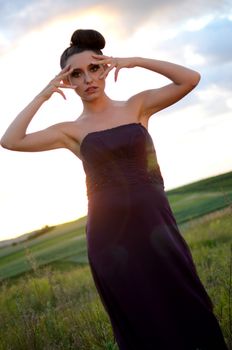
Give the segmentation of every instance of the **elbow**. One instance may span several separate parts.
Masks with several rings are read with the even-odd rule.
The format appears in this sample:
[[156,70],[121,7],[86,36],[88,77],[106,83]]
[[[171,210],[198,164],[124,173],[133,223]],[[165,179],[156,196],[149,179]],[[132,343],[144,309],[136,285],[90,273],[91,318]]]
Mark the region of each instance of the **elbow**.
[[187,93],[194,89],[198,84],[201,78],[201,77],[200,73],[196,72],[197,71],[192,71],[191,74],[186,77],[185,78],[183,81],[178,83],[177,85],[181,85]]
[[195,71],[191,80],[191,84],[193,88],[197,86],[201,78],[201,77],[200,73],[199,73]]
[[0,143],[1,147],[8,149],[8,145],[6,141],[5,141],[3,137],[0,139]]
[[194,72],[194,74],[193,74],[188,78],[189,79],[184,82],[186,83],[183,83],[183,86],[186,92],[188,93],[195,88],[198,84],[201,78],[200,74],[198,72]]
[[4,140],[4,136],[0,141],[0,143],[1,147],[2,147],[9,150],[16,150],[16,149],[15,145],[14,145],[5,139]]

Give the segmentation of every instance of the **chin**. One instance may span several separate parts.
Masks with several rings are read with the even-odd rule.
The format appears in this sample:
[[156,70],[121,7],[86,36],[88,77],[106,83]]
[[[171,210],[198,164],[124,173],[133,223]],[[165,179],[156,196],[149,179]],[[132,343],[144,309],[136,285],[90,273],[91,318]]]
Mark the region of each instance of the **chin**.
[[103,95],[102,91],[98,91],[92,94],[85,94],[81,96],[83,97],[81,97],[83,101],[87,101],[90,102],[102,97]]
[[91,102],[97,100],[100,96],[96,94],[89,96],[85,96],[81,97],[82,101],[89,102]]

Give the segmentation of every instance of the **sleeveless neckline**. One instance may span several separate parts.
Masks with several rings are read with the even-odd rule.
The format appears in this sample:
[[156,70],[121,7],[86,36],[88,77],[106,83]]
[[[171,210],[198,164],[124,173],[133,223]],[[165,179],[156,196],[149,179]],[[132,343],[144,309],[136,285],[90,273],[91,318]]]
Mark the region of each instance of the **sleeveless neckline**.
[[141,127],[147,131],[148,133],[148,129],[140,122],[133,122],[131,123],[123,124],[110,128],[99,130],[93,131],[86,134],[82,140],[80,144],[80,153],[81,151],[83,146],[86,141],[89,137],[90,136],[94,134],[109,132],[114,131],[117,129],[130,126],[136,125]]

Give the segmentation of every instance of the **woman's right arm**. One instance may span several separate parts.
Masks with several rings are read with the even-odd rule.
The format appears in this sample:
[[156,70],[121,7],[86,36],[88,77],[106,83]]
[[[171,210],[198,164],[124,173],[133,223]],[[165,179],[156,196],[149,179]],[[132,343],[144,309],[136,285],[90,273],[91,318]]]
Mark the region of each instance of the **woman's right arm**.
[[55,91],[60,94],[65,98],[63,91],[59,88],[75,88],[75,86],[69,85],[64,83],[65,79],[71,72],[71,68],[68,66],[63,69],[23,110],[17,116],[10,125],[1,139],[1,146],[8,149],[18,151],[40,151],[49,150],[57,148],[67,147],[68,137],[64,132],[63,126],[67,123],[61,123],[53,125],[43,130],[27,134],[26,131],[31,121],[36,113],[46,100],[47,101]]

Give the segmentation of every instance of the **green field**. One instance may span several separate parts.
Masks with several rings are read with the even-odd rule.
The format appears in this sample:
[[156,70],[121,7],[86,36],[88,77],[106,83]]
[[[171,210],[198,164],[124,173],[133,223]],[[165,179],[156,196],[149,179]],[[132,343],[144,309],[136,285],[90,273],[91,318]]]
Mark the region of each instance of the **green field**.
[[[17,278],[5,280],[1,283],[0,298],[0,350],[119,350],[114,341],[112,331],[108,317],[102,305],[93,282],[88,264],[81,266],[75,263],[71,263],[66,260],[59,260],[41,268],[34,264],[32,255],[33,271]],[[191,249],[198,273],[215,306],[214,312],[219,321],[229,349],[232,350],[232,281],[232,227],[231,212],[222,211],[211,217],[206,217],[192,223],[182,231]]]
[[[66,263],[87,264],[85,229],[86,218],[85,217],[76,221],[57,226],[46,233],[40,234],[34,239],[25,240],[24,242],[0,249],[0,280],[7,278],[14,277],[32,269],[36,264],[36,267],[53,263],[61,264]],[[204,215],[229,206],[232,201],[232,172],[204,180],[169,191],[167,193],[169,199],[176,218],[179,225],[182,225],[190,220],[198,218]]]
[[[0,350],[118,350],[114,340],[109,320],[95,288],[88,264],[85,233],[86,216],[78,220],[51,228],[46,228],[30,235],[23,242],[11,245],[0,249]],[[168,197],[182,233],[189,245],[200,277],[215,306],[215,314],[219,321],[229,349],[232,350],[232,198],[232,172],[187,185],[167,192]]]
[[232,172],[213,177],[180,187],[167,192],[168,196],[170,202],[176,218],[177,222],[180,224],[193,219],[200,217],[204,215],[226,207],[230,206],[232,202]]

